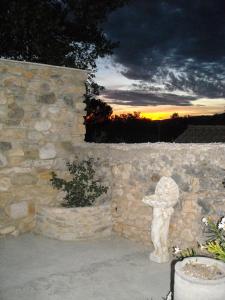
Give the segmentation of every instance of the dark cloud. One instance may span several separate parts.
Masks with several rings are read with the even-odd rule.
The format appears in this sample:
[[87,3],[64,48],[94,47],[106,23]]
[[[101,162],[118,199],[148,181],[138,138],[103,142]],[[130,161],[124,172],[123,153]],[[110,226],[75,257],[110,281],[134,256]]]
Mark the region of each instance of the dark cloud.
[[225,97],[225,0],[219,0],[132,0],[130,4],[123,8],[118,10],[111,15],[107,23],[106,31],[110,38],[120,41],[120,47],[115,50],[114,60],[124,66],[125,70],[123,73],[127,78],[141,80],[154,83],[162,79],[169,90],[178,89],[193,92],[199,96],[210,97]]
[[103,95],[105,99],[106,97],[107,102],[112,102],[115,104],[134,106],[146,106],[150,105],[154,106],[159,105],[170,105],[189,106],[193,104],[190,102],[196,99],[196,97],[187,96],[165,93],[159,93],[155,94],[155,93],[139,91],[135,90],[105,90]]

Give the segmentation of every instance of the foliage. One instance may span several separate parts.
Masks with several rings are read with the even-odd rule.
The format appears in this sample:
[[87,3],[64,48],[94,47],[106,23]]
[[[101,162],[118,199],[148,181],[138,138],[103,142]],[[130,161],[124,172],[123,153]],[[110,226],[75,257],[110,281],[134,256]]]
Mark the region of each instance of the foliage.
[[178,247],[174,247],[173,251],[176,256],[178,259],[182,259],[186,257],[191,257],[196,256],[196,253],[194,249],[189,249],[189,248],[182,250],[181,251]]
[[172,119],[174,119],[179,118],[179,114],[177,112],[173,113],[170,117]]
[[202,249],[204,249],[214,256],[217,259],[221,260],[225,262],[225,217],[222,217],[218,222],[214,222],[209,218],[203,218],[203,221],[206,227],[208,238],[208,239],[204,245],[201,245]]
[[215,257],[216,258],[225,262],[225,246],[224,242],[223,244],[216,240],[214,241],[210,241],[206,244],[206,248],[208,252],[214,255]]
[[112,49],[118,45],[118,43],[114,43],[106,36],[102,27],[107,17],[112,11],[128,2],[127,0],[103,0],[99,1],[91,0],[63,0],[59,1],[55,0],[0,0],[0,39],[1,43],[0,52],[0,56],[13,59],[64,66],[95,70],[96,66],[96,59],[112,53]]
[[70,174],[72,178],[68,181],[64,179],[57,177],[56,173],[52,171],[52,177],[50,180],[54,188],[64,191],[66,194],[62,206],[67,207],[81,207],[92,206],[95,202],[95,200],[103,194],[107,192],[108,188],[100,184],[100,181],[95,179],[95,171],[93,167],[94,161],[93,159],[87,159],[89,160],[84,160],[80,162],[67,162],[67,167]]
[[93,97],[88,97],[87,95],[86,100],[87,108],[86,106],[87,115],[85,118],[85,120],[86,124],[90,124],[99,123],[103,122],[109,119],[112,114],[112,110],[111,106],[104,102],[100,99],[97,99]]
[[[225,217],[221,217],[217,222],[213,222],[211,218],[203,218],[202,220],[205,226],[207,237],[207,239],[205,243],[200,245],[201,249],[201,250],[205,251],[211,256],[224,262],[225,262]],[[189,249],[181,250],[177,247],[175,247],[174,250],[174,254],[180,259],[190,256],[196,256],[196,252],[192,249]]]

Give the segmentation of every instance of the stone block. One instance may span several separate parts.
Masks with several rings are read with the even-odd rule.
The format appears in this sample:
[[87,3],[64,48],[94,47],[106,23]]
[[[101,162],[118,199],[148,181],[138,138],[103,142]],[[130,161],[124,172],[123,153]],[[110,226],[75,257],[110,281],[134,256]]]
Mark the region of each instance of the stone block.
[[13,175],[11,179],[11,183],[14,185],[24,186],[25,185],[32,185],[36,184],[38,180],[36,176],[32,174],[28,173],[19,173],[14,175]]
[[0,209],[2,208],[6,208],[4,207],[11,201],[12,195],[9,191],[1,191],[0,194]]
[[25,159],[32,159],[32,160],[40,158],[39,157],[39,153],[38,149],[28,149],[24,151],[24,155]]
[[45,104],[54,104],[57,100],[55,95],[52,91],[51,93],[40,95],[37,97],[37,102],[39,102]]
[[83,135],[86,133],[86,129],[84,125],[85,124],[78,124],[76,128],[76,129],[78,132],[79,133]]
[[12,225],[10,225],[6,226],[0,227],[0,233],[1,235],[5,235],[13,233],[16,229],[16,227]]
[[25,130],[22,128],[5,128],[1,130],[0,131],[0,135],[2,139],[5,139],[10,140],[8,139],[17,140],[24,140],[26,136],[26,130]]
[[39,179],[49,181],[52,177],[51,171],[46,170],[41,172],[38,174]]
[[23,149],[19,148],[14,148],[9,151],[8,152],[8,156],[12,157],[13,156],[24,156],[24,152]]
[[48,108],[48,112],[52,114],[58,114],[60,110],[60,107],[55,105],[50,106]]
[[74,106],[73,94],[68,94],[63,97],[63,101],[64,101],[66,105],[73,108]]
[[42,83],[40,86],[40,90],[45,93],[50,92],[51,88],[49,84],[47,83]]
[[14,219],[18,219],[27,217],[29,214],[29,206],[27,201],[20,201],[22,202],[14,203],[12,204],[7,207],[6,208],[5,210],[7,215],[11,218]]
[[82,102],[78,102],[75,104],[75,108],[77,112],[84,112],[85,108],[86,108],[86,104]]
[[52,125],[50,121],[48,120],[39,120],[41,121],[37,121],[34,126],[36,130],[41,132],[44,131],[48,131],[51,127]]
[[12,148],[12,144],[10,142],[0,141],[0,151],[7,151],[11,149]]
[[73,138],[73,143],[74,145],[84,143],[84,135],[75,134],[71,137]]
[[22,233],[28,232],[33,230],[32,229],[35,227],[35,220],[34,216],[29,216],[23,219],[21,219],[21,221],[18,226],[18,230]]
[[11,185],[11,182],[9,177],[1,177],[0,180],[0,191],[8,191]]
[[32,131],[29,131],[28,134],[28,139],[32,141],[40,141],[42,139],[43,135],[42,136],[41,132],[37,132],[36,130]]
[[73,154],[74,148],[74,147],[72,143],[73,142],[68,141],[64,141],[62,142],[61,143],[61,147],[68,152],[72,152]]
[[24,72],[24,75],[26,79],[31,79],[35,76],[34,75],[31,71],[28,71]]
[[9,157],[8,161],[9,165],[14,166],[18,166],[24,161],[24,157],[22,156],[11,156],[13,157]]
[[0,168],[3,167],[7,166],[8,162],[6,157],[2,154],[0,152]]
[[24,116],[24,112],[23,108],[22,108],[15,103],[11,103],[13,104],[9,104],[8,107],[9,111],[8,112],[8,118],[13,119],[22,120],[22,119]]
[[43,169],[51,169],[53,165],[54,161],[51,159],[46,160],[48,159],[44,160],[37,160],[33,161],[33,166],[34,168]]
[[56,157],[56,150],[54,144],[50,143],[47,143],[46,145],[42,147],[39,151],[39,157],[42,159],[51,159]]

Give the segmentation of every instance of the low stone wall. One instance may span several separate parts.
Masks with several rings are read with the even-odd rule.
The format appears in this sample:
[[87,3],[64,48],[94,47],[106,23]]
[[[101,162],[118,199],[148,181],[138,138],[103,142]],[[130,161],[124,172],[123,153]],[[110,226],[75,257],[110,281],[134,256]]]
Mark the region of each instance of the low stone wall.
[[36,220],[36,225],[34,231],[39,234],[52,238],[63,240],[70,240],[93,239],[107,237],[111,235],[112,227],[111,205],[100,205],[100,206],[90,207],[69,208],[55,207],[50,207],[42,206],[37,209]]
[[85,71],[61,67],[14,61],[0,59],[0,235],[8,233],[17,234],[31,229],[34,225],[35,206],[40,203],[45,204],[55,203],[58,193],[50,186],[51,171],[55,170],[62,176],[65,170],[65,160],[74,156],[74,146],[84,141],[85,128],[83,116],[85,115],[84,108],[85,81],[87,76]]
[[175,180],[179,187],[180,195],[179,203],[175,206],[175,212],[172,217],[169,236],[171,246],[176,245],[181,247],[192,246],[195,242],[201,238],[201,220],[204,215],[220,216],[225,215],[225,189],[222,184],[222,181],[225,177],[225,144],[175,144],[160,143],[156,144],[86,144],[75,147],[75,155],[81,159],[89,157],[100,158],[100,164],[97,169],[97,173],[101,174],[104,179],[104,184],[110,185],[110,192],[108,196],[111,200],[112,205],[113,229],[118,234],[127,238],[147,244],[151,244],[150,233],[152,214],[152,208],[146,205],[141,201],[145,194],[153,194],[157,183],[162,176],[170,176]]

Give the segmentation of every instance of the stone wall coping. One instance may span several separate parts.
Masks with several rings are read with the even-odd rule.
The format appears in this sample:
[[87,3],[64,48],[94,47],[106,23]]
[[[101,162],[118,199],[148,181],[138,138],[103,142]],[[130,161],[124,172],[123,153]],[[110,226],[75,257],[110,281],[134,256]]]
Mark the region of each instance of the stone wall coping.
[[68,70],[79,72],[86,74],[88,73],[88,70],[86,70],[75,68],[68,67],[62,66],[52,65],[40,63],[36,63],[27,61],[21,61],[9,59],[0,58],[0,64],[1,62],[5,64],[6,63],[11,63],[17,65],[15,64],[28,65],[32,65],[34,67],[43,69],[41,68],[63,69]]
[[225,150],[225,143],[172,143],[167,143],[163,142],[153,143],[131,143],[133,144],[127,143],[112,144],[110,143],[89,143],[85,142],[85,143],[75,145],[78,147],[94,149],[113,149],[125,151],[133,150],[137,149],[141,150],[141,149],[145,150],[146,148],[153,149],[164,149],[173,150],[194,149],[199,150],[197,149],[205,150],[216,149],[220,148]]

